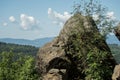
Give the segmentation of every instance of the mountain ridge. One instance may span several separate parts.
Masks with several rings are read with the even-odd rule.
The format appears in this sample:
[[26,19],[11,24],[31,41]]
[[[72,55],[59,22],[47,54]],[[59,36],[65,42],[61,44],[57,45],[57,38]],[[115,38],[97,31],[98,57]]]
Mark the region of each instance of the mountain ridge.
[[52,41],[52,39],[55,37],[48,37],[44,38],[41,38],[33,40],[24,39],[20,39],[8,38],[0,38],[0,42],[10,43],[24,45],[29,45],[37,47],[41,47],[42,46],[46,43]]
[[[26,39],[22,39],[8,38],[0,38],[0,42],[10,43],[24,45],[29,45],[37,47],[42,47],[44,44],[49,42],[53,40],[55,37],[44,37],[46,38],[41,38],[32,40]],[[116,44],[120,45],[120,43],[118,39],[117,40],[116,36],[112,35],[109,35],[106,41],[108,44]]]

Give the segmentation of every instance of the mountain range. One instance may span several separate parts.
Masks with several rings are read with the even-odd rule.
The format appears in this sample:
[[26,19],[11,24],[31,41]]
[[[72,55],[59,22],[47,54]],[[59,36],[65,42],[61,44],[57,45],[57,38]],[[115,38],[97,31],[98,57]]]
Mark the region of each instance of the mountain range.
[[[55,38],[53,37],[49,37],[45,38],[42,38],[33,40],[21,39],[5,38],[0,38],[0,42],[11,43],[23,45],[29,45],[37,47],[41,47],[46,43],[51,41]],[[109,44],[119,44],[120,46],[120,43],[117,38],[113,35],[109,35],[107,38],[106,42]]]
[[54,37],[51,37],[47,38],[43,38],[32,40],[23,39],[19,39],[7,38],[2,38],[1,37],[0,42],[10,43],[24,45],[29,45],[37,47],[41,47],[42,46],[46,43],[52,41]]
[[116,44],[120,45],[120,42],[115,35],[108,35],[106,41],[108,44]]

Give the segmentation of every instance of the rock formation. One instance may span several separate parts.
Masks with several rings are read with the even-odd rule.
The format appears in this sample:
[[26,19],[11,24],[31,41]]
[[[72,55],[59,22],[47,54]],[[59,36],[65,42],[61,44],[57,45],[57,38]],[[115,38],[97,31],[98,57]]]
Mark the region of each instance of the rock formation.
[[[99,61],[102,66],[105,65],[105,69],[107,65],[108,66],[106,71],[110,70],[111,71],[112,71],[116,63],[114,60],[109,48],[108,47],[104,39],[100,34],[92,18],[84,16],[80,15],[82,14],[77,13],[68,20],[65,24],[58,37],[56,37],[53,41],[48,43],[41,48],[39,50],[37,57],[36,67],[39,72],[41,75],[43,80],[82,80],[80,79],[85,80],[86,75],[84,69],[85,71],[88,67],[89,69],[88,63],[86,62],[88,54],[91,50],[97,50],[98,52],[102,51],[107,53],[108,54],[104,60]],[[104,72],[105,75],[104,75],[106,79],[102,79],[105,80],[109,80],[111,79],[111,75],[112,74],[108,75],[109,73]],[[72,40],[77,42],[76,43],[74,47]],[[75,48],[76,45],[80,47],[77,50],[77,47]],[[96,51],[95,55],[100,53],[98,53]],[[106,74],[108,77],[110,78],[106,78]]]
[[120,80],[120,64],[115,66],[114,72],[112,76],[112,80]]
[[115,34],[116,36],[119,40],[120,42],[120,23],[119,23],[115,30]]

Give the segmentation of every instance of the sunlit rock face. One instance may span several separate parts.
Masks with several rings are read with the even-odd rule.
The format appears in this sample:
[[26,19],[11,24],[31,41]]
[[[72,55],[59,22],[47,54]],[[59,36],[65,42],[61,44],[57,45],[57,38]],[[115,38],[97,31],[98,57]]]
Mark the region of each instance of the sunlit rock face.
[[60,69],[50,69],[48,73],[43,76],[43,80],[67,80],[66,70],[64,69],[58,70]]
[[120,22],[116,28],[115,27],[115,32],[114,32],[116,36],[119,40],[120,42]]
[[[83,16],[81,14],[77,13],[68,20],[65,24],[63,28],[60,32],[59,36],[57,37],[52,41],[48,43],[39,49],[39,51],[37,55],[36,68],[38,72],[39,72],[42,77],[42,80],[81,80],[79,79],[85,80],[85,76],[84,70],[87,68],[88,64],[84,61],[86,61],[86,57],[90,50],[94,49],[95,48],[98,50],[104,51],[108,53],[109,54],[111,54],[105,58],[107,59],[101,62],[105,63],[109,63],[108,66],[110,66],[111,71],[112,71],[116,63],[115,62],[109,48],[106,43],[104,39],[101,39],[102,37],[99,32],[92,18]],[[79,51],[79,54],[84,54],[84,58],[80,57],[83,59],[78,60],[77,58],[70,55],[69,56],[70,50],[72,54],[78,54],[78,53],[73,53],[78,51],[73,50],[72,52],[71,49],[73,48],[70,42],[71,36],[71,34],[75,41],[76,39],[77,41],[77,37],[74,37],[78,35],[78,34],[73,35],[73,32],[81,34],[80,37],[79,44],[78,44],[81,48]],[[97,36],[101,37],[100,38],[94,39],[92,39],[96,37]],[[103,79],[106,80],[108,79]],[[102,65],[104,65],[103,63]],[[110,77],[111,79],[111,76]]]
[[118,65],[116,65],[114,69],[114,72],[112,76],[112,80],[120,80],[120,64]]

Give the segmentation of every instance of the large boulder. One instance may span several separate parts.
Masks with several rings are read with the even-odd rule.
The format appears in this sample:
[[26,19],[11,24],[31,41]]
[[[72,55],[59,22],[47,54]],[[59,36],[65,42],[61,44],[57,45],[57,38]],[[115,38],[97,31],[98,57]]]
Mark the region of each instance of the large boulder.
[[[36,67],[38,71],[41,75],[43,80],[77,80],[81,79],[85,80],[85,77],[88,75],[84,73],[86,69],[89,68],[87,61],[87,57],[91,50],[97,50],[98,52],[94,53],[96,52],[92,51],[95,55],[100,53],[97,53],[101,51],[102,51],[108,54],[105,59],[103,59],[100,61],[99,61],[102,67],[104,65],[106,69],[108,69],[109,70],[105,70],[108,71],[110,70],[112,72],[114,67],[116,63],[114,60],[110,50],[105,41],[103,37],[100,35],[99,30],[98,30],[96,25],[91,17],[82,16],[81,14],[77,13],[68,20],[65,24],[58,37],[56,37],[53,41],[48,43],[41,48],[39,50],[37,57]],[[102,69],[104,75],[106,79],[102,79],[104,80],[108,80],[111,79],[111,74],[109,75],[103,70]],[[108,78],[106,78],[106,73]],[[106,68],[106,65],[107,66],[109,67]],[[73,43],[74,43],[76,44],[74,45]],[[73,42],[71,41],[75,41]],[[77,44],[77,48],[76,46]]]

